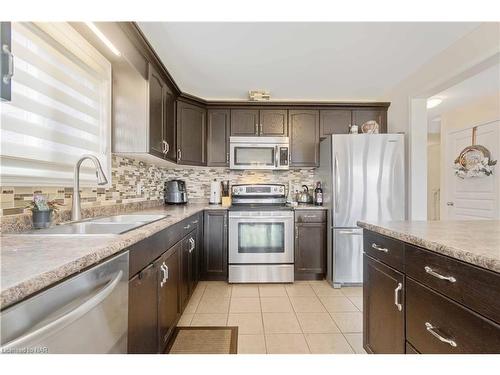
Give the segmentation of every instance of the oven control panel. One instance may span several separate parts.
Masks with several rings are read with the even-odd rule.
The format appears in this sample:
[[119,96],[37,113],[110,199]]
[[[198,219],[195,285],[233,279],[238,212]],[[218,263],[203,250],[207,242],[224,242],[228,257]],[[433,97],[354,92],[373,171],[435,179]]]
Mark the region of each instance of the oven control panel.
[[241,184],[239,185],[233,185],[231,189],[233,197],[242,196],[260,196],[265,197],[267,196],[272,197],[281,196],[285,196],[285,185],[281,184]]

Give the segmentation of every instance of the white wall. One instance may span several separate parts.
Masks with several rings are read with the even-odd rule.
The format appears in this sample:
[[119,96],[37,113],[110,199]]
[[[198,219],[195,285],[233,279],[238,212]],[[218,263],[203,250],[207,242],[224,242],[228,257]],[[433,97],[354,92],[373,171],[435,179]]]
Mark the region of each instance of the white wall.
[[[419,158],[418,156],[422,149],[426,149],[427,137],[421,137],[421,127],[427,127],[427,119],[420,115],[412,115],[412,98],[427,98],[473,75],[486,68],[498,63],[500,59],[500,23],[482,23],[481,25],[436,56],[410,76],[382,95],[380,100],[391,101],[388,114],[388,132],[403,132],[407,134],[407,185],[409,189],[407,200],[408,204],[408,218],[422,219],[422,206],[426,212],[427,201],[426,194],[420,194],[419,190],[411,189],[412,184],[416,185],[426,172],[426,158]],[[416,137],[410,137],[412,130],[418,133]]]

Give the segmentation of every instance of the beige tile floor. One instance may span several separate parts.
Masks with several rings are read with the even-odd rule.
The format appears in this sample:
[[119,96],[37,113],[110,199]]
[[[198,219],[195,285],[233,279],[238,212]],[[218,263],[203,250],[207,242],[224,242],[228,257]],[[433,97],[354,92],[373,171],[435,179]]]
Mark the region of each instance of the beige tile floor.
[[252,354],[292,354],[307,353],[318,354],[365,353],[362,347],[362,287],[333,288],[325,281],[299,281],[292,284],[229,284],[225,282],[200,282],[197,287],[178,324],[180,326],[239,326],[238,353]]

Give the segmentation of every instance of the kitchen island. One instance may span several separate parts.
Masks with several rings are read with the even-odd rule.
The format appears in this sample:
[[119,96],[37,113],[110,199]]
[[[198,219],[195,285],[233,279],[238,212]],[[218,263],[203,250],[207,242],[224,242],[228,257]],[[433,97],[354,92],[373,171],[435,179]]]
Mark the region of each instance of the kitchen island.
[[500,353],[500,221],[447,221],[409,222],[385,222],[379,223],[357,222],[364,230],[364,348],[370,353]]

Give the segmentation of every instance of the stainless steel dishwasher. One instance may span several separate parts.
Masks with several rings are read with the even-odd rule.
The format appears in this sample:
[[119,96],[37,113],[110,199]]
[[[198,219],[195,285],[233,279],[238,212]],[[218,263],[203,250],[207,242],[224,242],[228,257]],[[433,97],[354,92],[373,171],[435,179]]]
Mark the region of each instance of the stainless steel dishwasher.
[[1,353],[127,353],[128,301],[128,282],[129,254],[127,252],[110,259],[57,285],[0,313],[1,337]]

